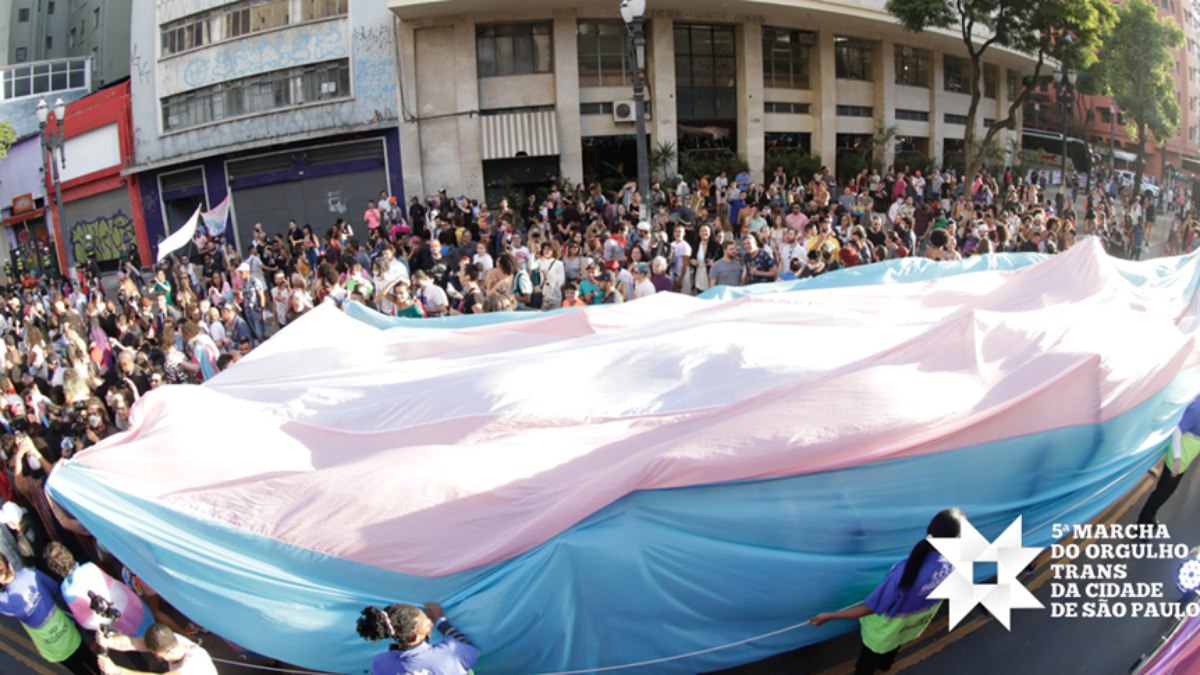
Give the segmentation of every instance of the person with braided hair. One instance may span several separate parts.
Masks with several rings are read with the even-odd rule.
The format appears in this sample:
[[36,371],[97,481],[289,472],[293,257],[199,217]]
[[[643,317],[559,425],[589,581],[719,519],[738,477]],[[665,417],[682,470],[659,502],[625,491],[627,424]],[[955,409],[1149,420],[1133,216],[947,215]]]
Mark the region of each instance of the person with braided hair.
[[[451,625],[444,615],[443,608],[436,602],[426,602],[423,609],[407,604],[392,604],[383,609],[373,606],[366,607],[357,622],[357,632],[363,638],[371,641],[394,640],[389,649],[372,660],[371,675],[403,675],[407,674],[438,675],[463,675],[470,672],[480,655],[478,650],[463,633]],[[445,638],[435,644],[429,643],[429,635],[435,626]]]

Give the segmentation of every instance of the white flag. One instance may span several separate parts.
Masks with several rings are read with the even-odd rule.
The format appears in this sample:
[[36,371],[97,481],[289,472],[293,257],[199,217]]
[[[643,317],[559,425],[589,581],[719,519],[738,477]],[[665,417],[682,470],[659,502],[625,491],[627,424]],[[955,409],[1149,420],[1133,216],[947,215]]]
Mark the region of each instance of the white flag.
[[183,227],[171,234],[159,243],[156,264],[162,262],[169,254],[190,243],[196,231],[201,212],[198,206],[196,210]]

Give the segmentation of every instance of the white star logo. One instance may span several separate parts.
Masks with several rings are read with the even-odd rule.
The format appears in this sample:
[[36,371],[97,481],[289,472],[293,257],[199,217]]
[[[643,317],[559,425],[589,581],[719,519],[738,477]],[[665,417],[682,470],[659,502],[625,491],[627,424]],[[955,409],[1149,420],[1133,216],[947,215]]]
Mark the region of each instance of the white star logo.
[[[953,565],[953,572],[927,596],[934,599],[945,599],[949,601],[949,628],[953,629],[976,605],[982,604],[1006,629],[1010,629],[1010,614],[1012,609],[1043,608],[1043,604],[1016,578],[1044,549],[1022,546],[1022,519],[1019,515],[994,542],[989,542],[968,522],[963,521],[961,536],[956,538],[927,538],[933,547]],[[975,562],[995,562],[997,572],[995,583],[974,584],[974,566]]]

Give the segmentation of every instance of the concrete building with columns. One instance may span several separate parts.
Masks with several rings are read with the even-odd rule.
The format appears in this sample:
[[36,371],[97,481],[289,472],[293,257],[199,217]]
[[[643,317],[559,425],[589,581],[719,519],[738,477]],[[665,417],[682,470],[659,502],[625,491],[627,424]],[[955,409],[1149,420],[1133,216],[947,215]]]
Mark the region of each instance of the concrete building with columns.
[[[883,124],[899,131],[884,158],[890,161],[897,151],[940,159],[961,149],[968,107],[969,63],[960,37],[952,32],[908,33],[886,12],[884,0],[769,0],[745,2],[650,0],[646,13],[647,130],[651,149],[665,140],[684,153],[701,146],[705,152],[733,152],[761,178],[768,147],[802,147],[835,167],[840,149],[850,148]],[[405,194],[414,196],[446,189],[452,194],[479,195],[502,184],[534,184],[552,175],[578,182],[616,168],[633,177],[632,77],[617,0],[555,0],[501,5],[483,0],[389,0],[388,6],[398,19],[400,122]],[[1028,56],[991,47],[984,71],[984,95],[977,118],[980,129],[1005,115],[1022,76],[1034,70]],[[1004,131],[1000,147],[1005,147],[1011,132]]]

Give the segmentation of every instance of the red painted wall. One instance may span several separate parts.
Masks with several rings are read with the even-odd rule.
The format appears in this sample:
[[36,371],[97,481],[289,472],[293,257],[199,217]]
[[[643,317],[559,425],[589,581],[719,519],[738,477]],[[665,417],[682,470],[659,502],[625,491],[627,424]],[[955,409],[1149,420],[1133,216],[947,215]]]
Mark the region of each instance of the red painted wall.
[[[121,162],[110,167],[61,183],[63,204],[111,190],[125,190],[129,201],[142,265],[151,265],[150,253],[151,249],[147,234],[139,187],[136,176],[120,176],[122,171],[132,165],[134,160],[130,84],[126,81],[67,104],[63,130],[64,139],[68,139],[111,124],[117,124]],[[51,197],[51,208],[54,214],[55,236],[61,270],[65,275],[66,248],[57,205]],[[52,176],[49,172],[45,175],[47,195],[54,195]],[[52,111],[47,129],[53,128],[57,125]]]

